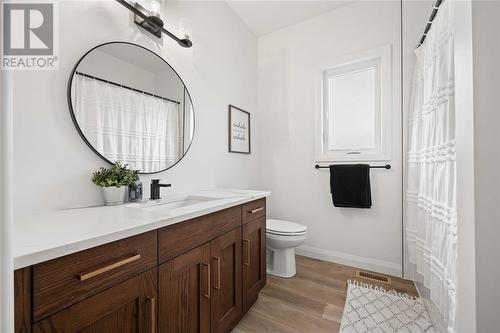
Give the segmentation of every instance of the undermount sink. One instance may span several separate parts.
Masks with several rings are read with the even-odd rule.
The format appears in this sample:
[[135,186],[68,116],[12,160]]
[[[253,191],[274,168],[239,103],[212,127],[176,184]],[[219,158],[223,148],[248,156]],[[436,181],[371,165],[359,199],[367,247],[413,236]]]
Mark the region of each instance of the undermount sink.
[[150,200],[136,203],[132,203],[128,205],[128,206],[145,210],[150,211],[160,212],[164,212],[179,208],[191,206],[200,204],[215,200],[218,200],[218,198],[207,197],[197,196],[185,196],[183,197],[179,197],[167,199],[154,200]]

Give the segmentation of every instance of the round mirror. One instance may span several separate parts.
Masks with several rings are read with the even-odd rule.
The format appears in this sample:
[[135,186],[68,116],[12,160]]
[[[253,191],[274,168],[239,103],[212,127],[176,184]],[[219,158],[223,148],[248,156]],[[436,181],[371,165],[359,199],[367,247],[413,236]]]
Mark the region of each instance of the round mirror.
[[194,111],[189,93],[182,80],[172,67],[157,54],[139,45],[123,42],[113,42],[100,45],[87,52],[76,64],[69,81],[68,94],[70,112],[77,129],[83,139],[93,151],[110,163],[120,162],[142,173],[154,173],[166,170],[175,165],[188,152],[194,133]]

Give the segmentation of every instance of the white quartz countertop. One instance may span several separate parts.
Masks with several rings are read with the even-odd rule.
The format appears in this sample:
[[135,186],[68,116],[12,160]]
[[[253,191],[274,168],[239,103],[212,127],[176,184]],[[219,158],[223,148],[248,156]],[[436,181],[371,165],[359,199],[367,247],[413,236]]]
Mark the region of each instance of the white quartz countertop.
[[[236,190],[212,190],[198,192],[184,196],[176,196],[165,199],[160,202],[136,203],[117,206],[105,206],[70,209],[46,212],[33,212],[22,214],[16,217],[14,225],[14,239],[13,246],[14,268],[18,269],[114,241],[177,223],[200,216],[265,197],[270,196],[270,192],[262,191]],[[175,203],[186,199],[191,199],[195,203],[177,208]],[[172,208],[162,208],[160,204],[171,203]],[[198,197],[203,200],[195,201]]]

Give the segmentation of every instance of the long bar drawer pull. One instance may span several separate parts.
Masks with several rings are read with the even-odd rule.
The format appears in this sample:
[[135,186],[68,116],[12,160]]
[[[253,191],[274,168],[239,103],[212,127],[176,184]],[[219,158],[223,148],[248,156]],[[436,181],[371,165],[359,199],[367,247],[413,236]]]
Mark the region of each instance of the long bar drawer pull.
[[132,256],[114,263],[96,270],[86,273],[80,273],[79,272],[78,277],[80,281],[84,281],[96,276],[125,265],[140,259],[142,255],[138,254]]
[[243,242],[244,245],[246,245],[246,257],[243,264],[245,265],[243,266],[249,266],[250,264],[250,241],[246,239],[244,239]]
[[156,299],[153,297],[149,298],[147,298],[147,300],[150,306],[150,319],[151,331],[152,333],[156,333]]
[[221,282],[221,258],[219,257],[215,257],[215,259],[217,262],[217,276],[215,289],[218,290],[220,290]]
[[[207,272],[206,275],[206,293],[203,294],[203,297],[210,299],[211,282],[210,281],[210,265],[208,264],[202,263],[201,265],[205,267],[206,267]],[[201,278],[200,281],[201,283]]]
[[252,210],[249,210],[248,213],[253,214],[258,212],[264,210],[264,207],[260,207]]

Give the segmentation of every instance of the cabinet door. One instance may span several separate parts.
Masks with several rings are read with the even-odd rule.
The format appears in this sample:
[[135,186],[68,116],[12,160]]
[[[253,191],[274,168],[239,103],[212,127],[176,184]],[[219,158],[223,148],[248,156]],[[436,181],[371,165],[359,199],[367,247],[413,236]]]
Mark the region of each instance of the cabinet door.
[[50,333],[59,332],[70,333],[74,332],[83,333],[107,333],[111,332],[132,333],[156,333],[157,321],[157,301],[157,272],[156,268],[129,279],[119,284],[54,314],[38,322],[34,326],[33,332],[45,332]]
[[241,259],[241,228],[238,228],[211,241],[212,271],[212,288],[211,311],[211,333],[228,332],[237,324],[241,316],[242,310],[242,278],[241,274],[242,270]]
[[243,270],[243,308],[245,312],[250,308],[257,299],[259,291],[263,288],[266,282],[266,219],[265,216],[252,221],[243,226],[242,234]]
[[211,295],[210,278],[210,243],[206,243],[159,266],[159,324],[160,332],[165,333],[199,333],[210,332],[210,299]]

